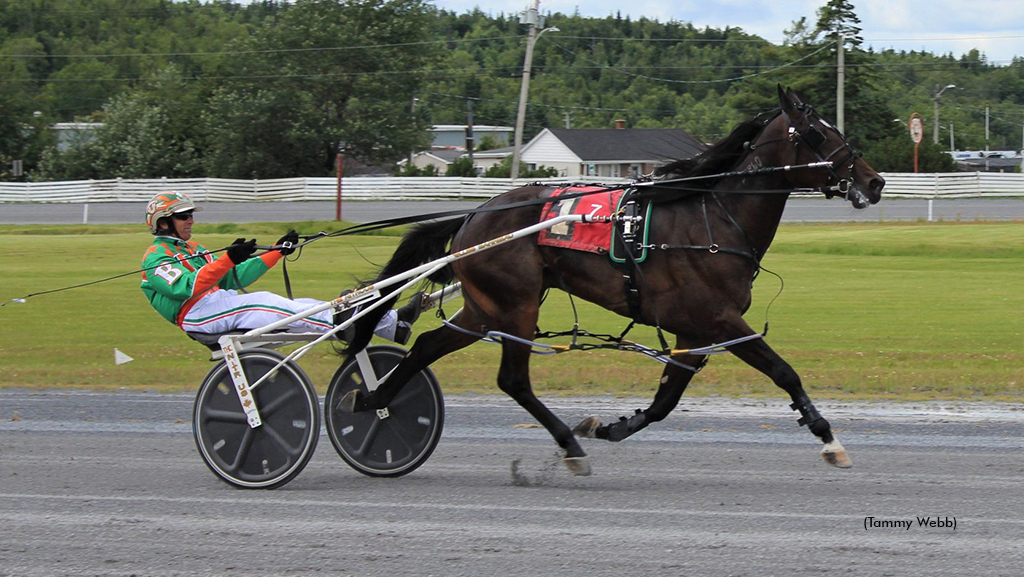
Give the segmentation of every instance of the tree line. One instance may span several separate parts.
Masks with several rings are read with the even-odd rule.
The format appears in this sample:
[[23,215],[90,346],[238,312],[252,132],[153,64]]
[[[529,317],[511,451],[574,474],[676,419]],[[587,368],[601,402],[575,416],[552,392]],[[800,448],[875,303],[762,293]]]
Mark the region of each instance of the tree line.
[[[429,125],[466,123],[468,101],[472,101],[475,124],[514,125],[525,50],[525,33],[517,14],[457,13],[435,8],[423,0],[265,0],[242,5],[227,1],[113,0],[0,0],[0,178],[11,180],[11,160],[22,160],[28,177],[35,180],[174,177],[268,178],[333,175],[337,151],[366,164],[389,165],[430,144]],[[813,15],[798,15],[779,46],[737,28],[699,28],[684,22],[613,16],[598,18],[558,13],[547,14],[545,25],[560,29],[544,34],[536,44],[526,124],[527,139],[545,127],[606,128],[623,118],[631,128],[679,127],[708,142],[722,137],[739,121],[775,107],[775,83],[792,86],[828,118],[835,118],[837,39],[845,36],[846,135],[878,170],[912,171],[913,146],[905,128],[912,111],[924,117],[927,135],[920,149],[922,171],[954,170],[946,151],[951,123],[958,149],[1020,149],[1024,107],[1024,58],[996,66],[975,49],[961,55],[865,49],[854,6],[847,0],[833,0]],[[92,139],[59,151],[49,125],[69,121],[104,122]],[[941,142],[932,144],[933,98],[938,87],[957,85],[940,97]],[[990,138],[985,141],[985,107],[990,108]]]

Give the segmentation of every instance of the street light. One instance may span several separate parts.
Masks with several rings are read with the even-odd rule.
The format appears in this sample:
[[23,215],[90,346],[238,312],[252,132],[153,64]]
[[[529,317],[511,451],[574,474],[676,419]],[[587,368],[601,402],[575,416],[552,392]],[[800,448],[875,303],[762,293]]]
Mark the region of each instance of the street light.
[[[534,45],[541,35],[547,32],[559,32],[558,27],[551,27],[545,28],[538,33],[536,25],[531,23],[527,41],[523,75],[515,128],[513,156],[510,175],[513,180],[518,177],[522,137],[532,64]],[[534,11],[538,10],[536,5]]]
[[939,143],[939,114],[938,101],[941,95],[948,89],[957,87],[953,84],[948,84],[940,90],[938,89],[938,85],[936,85],[937,92],[933,98],[934,108],[934,117],[933,140],[936,145]]

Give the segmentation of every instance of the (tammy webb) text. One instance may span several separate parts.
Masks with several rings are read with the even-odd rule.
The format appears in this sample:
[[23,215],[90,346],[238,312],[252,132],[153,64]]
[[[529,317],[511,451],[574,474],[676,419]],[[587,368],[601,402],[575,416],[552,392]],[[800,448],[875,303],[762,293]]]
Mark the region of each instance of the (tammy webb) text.
[[955,517],[920,517],[900,519],[886,519],[872,516],[864,517],[864,530],[879,529],[896,529],[909,531],[912,527],[925,528],[947,528],[955,531],[957,522]]

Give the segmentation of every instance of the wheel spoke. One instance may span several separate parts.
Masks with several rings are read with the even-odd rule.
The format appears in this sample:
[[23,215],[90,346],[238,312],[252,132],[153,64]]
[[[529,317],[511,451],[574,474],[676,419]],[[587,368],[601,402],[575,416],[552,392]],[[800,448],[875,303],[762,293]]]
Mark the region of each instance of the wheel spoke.
[[406,435],[403,427],[399,425],[392,419],[388,419],[386,425],[391,431],[405,449],[407,453],[411,454],[414,452],[413,448],[406,440]]
[[242,440],[236,453],[234,461],[228,465],[228,470],[234,472],[238,470],[244,462],[252,445],[255,435],[254,429],[250,427],[246,427]]
[[299,393],[298,389],[300,384],[294,382],[295,386],[287,390],[278,397],[272,400],[262,407],[257,406],[262,419],[267,419],[292,398]]
[[299,455],[303,449],[302,445],[293,448],[273,427],[266,423],[263,424],[264,431],[268,436],[271,439],[283,449],[285,453],[293,457]]
[[355,454],[362,456],[369,450],[380,431],[381,423],[381,419],[375,418],[371,424],[365,437],[360,445],[355,452]]
[[203,404],[201,413],[201,417],[206,420],[211,421],[227,423],[247,423],[247,419],[245,414],[241,412],[231,411],[219,409],[213,409]]

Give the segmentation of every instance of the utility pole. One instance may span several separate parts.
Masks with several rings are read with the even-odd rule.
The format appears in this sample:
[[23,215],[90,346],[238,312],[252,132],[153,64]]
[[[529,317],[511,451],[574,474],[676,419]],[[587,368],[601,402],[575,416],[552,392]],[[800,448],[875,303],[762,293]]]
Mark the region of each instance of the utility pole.
[[[414,122],[415,116],[415,112],[416,104],[419,99],[413,96],[411,100],[410,113],[410,117]],[[407,168],[411,170],[413,166],[415,153],[415,149],[410,149]]]
[[955,152],[954,126],[952,122],[949,124],[950,136],[950,151]]
[[564,128],[566,129],[570,129],[571,127],[570,118],[570,114],[567,110],[564,114]]
[[989,113],[990,109],[989,106],[986,106],[985,113],[985,167],[987,172],[989,168],[989,137],[990,133],[989,128]]
[[466,141],[466,147],[470,164],[475,167],[473,155],[474,155],[475,139],[473,129],[473,124],[474,120],[473,115],[473,98],[467,98],[467,118]]
[[338,140],[338,155],[335,159],[336,164],[335,169],[338,174],[338,194],[335,200],[334,220],[341,220],[341,180],[345,170],[345,140]]
[[949,84],[939,90],[939,85],[936,85],[936,92],[933,98],[934,109],[933,128],[933,143],[937,145],[939,142],[939,112],[938,101],[942,94],[949,88],[956,88],[955,84]]
[[537,40],[543,33],[550,31],[558,32],[558,27],[546,28],[538,32],[537,28],[541,24],[539,14],[539,0],[535,0],[532,8],[526,10],[519,21],[529,26],[524,63],[523,74],[515,128],[513,155],[511,169],[511,179],[517,179],[519,170],[520,154],[522,143],[522,135],[525,118],[534,47]]
[[841,32],[838,37],[837,56],[837,102],[836,125],[840,133],[845,133],[845,112],[844,114],[845,102],[844,86],[845,80],[845,60],[844,49],[845,37]]

